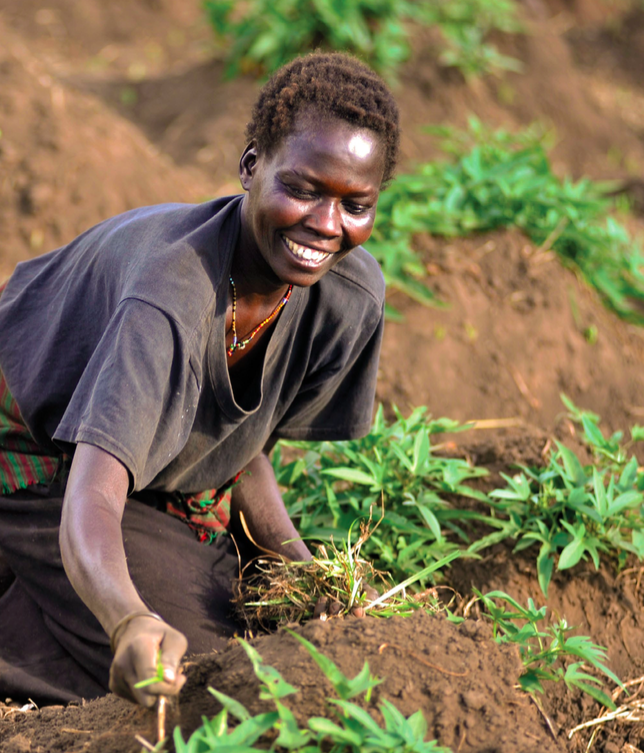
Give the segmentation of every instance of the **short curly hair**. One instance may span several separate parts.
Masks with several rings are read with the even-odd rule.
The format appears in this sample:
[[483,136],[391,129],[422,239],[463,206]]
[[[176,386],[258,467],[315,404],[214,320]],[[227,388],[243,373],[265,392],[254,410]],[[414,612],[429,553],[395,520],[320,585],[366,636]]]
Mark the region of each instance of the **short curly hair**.
[[300,113],[313,111],[323,116],[334,116],[358,127],[369,129],[378,134],[385,149],[385,163],[383,186],[393,178],[398,157],[400,135],[398,107],[391,92],[382,79],[366,65],[353,56],[343,53],[314,52],[293,60],[276,71],[262,88],[253,108],[251,119],[246,128],[247,142],[254,141],[259,152],[270,155],[294,129],[296,119]]

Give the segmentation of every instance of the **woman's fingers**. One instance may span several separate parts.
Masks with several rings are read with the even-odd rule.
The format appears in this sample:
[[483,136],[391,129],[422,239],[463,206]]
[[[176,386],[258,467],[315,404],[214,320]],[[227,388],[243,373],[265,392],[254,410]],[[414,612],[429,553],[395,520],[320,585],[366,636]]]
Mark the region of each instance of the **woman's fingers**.
[[132,621],[120,638],[110,673],[110,689],[117,695],[147,707],[153,706],[159,695],[174,695],[179,692],[186,679],[180,669],[180,662],[187,648],[187,641],[183,634],[166,624],[155,621],[142,619]]

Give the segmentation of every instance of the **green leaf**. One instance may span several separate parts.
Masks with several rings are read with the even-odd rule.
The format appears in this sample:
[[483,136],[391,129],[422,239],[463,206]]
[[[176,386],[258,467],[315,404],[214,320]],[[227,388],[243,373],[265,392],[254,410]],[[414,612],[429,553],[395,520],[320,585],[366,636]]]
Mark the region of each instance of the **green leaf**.
[[603,476],[598,471],[596,467],[593,467],[593,488],[595,492],[594,502],[597,509],[602,518],[605,519],[608,512],[608,500],[606,490],[604,483]]
[[583,487],[585,484],[587,479],[583,467],[574,453],[558,441],[556,443],[569,479],[578,487]]
[[421,429],[417,432],[414,444],[412,473],[417,474],[422,465],[425,463],[430,451],[429,437],[427,429]]
[[[560,570],[568,569],[576,565],[580,560],[584,554],[585,550],[585,546],[583,538],[583,533],[577,538],[573,539],[562,551],[558,560],[557,569]],[[583,532],[585,532],[585,528],[582,523]]]
[[638,469],[638,464],[637,459],[634,455],[626,465],[623,470],[618,483],[618,489],[623,492],[630,490],[634,487],[637,481]]
[[302,644],[333,686],[340,698],[347,700],[357,695],[368,691],[380,683],[380,680],[371,676],[368,663],[364,663],[362,670],[352,679],[347,678],[339,669],[332,660],[317,650],[315,646],[302,636],[289,629],[285,630]]
[[605,448],[607,445],[606,440],[603,435],[596,422],[587,415],[582,413],[582,423],[586,437],[589,443],[599,448]]
[[632,442],[636,442],[644,440],[644,426],[635,425],[631,427],[631,432]]
[[523,691],[531,694],[538,693],[543,693],[544,689],[536,672],[529,669],[519,677],[519,683]]
[[279,699],[291,694],[298,692],[297,689],[285,681],[276,669],[263,663],[261,657],[255,649],[247,642],[241,638],[236,639],[242,646],[252,663],[256,675],[263,685],[263,689],[260,693],[260,698],[264,700],[271,698],[275,699]]
[[276,700],[277,711],[279,715],[279,722],[274,725],[279,731],[275,744],[289,750],[300,749],[310,740],[311,736],[309,732],[305,730],[300,730],[293,712],[280,702]]
[[321,474],[332,476],[336,478],[358,484],[370,486],[370,487],[377,486],[377,480],[362,471],[346,467],[339,467],[341,468],[324,469]]
[[596,700],[611,710],[615,710],[616,706],[610,697],[598,687],[601,683],[598,679],[587,673],[579,670],[584,665],[581,663],[573,663],[566,668],[564,679],[567,685],[579,688]]
[[349,729],[343,728],[332,721],[328,719],[320,717],[313,717],[308,720],[308,725],[313,731],[330,738],[340,743],[344,742],[359,749],[363,741],[363,737],[360,734]]
[[550,551],[550,547],[547,545],[545,552],[543,547],[537,559],[537,565],[538,581],[544,596],[547,596],[548,588],[551,581],[552,575],[554,568],[554,559]]
[[227,711],[240,721],[244,721],[251,718],[250,712],[238,701],[223,693],[211,687],[208,687],[208,691],[216,698]]
[[633,491],[629,491],[623,493],[609,503],[608,512],[611,516],[616,515],[626,509],[637,507],[641,505],[644,500],[644,496],[641,492]]

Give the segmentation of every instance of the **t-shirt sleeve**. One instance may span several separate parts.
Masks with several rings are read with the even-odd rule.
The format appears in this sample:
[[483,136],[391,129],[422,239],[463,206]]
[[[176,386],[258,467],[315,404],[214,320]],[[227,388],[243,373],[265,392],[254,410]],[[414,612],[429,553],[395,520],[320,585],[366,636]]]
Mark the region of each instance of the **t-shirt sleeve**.
[[126,466],[132,477],[132,490],[142,489],[175,457],[186,441],[194,419],[199,390],[182,334],[175,323],[156,307],[136,299],[127,299],[119,304],[104,333],[91,356],[54,435],[54,440],[61,446],[83,442],[97,446],[115,456]]
[[366,435],[371,427],[380,351],[384,326],[384,312],[381,308],[380,313],[365,319],[355,337],[349,339],[345,337],[328,350],[334,355],[305,377],[299,391],[273,433],[276,438],[318,441],[336,441],[356,438]]

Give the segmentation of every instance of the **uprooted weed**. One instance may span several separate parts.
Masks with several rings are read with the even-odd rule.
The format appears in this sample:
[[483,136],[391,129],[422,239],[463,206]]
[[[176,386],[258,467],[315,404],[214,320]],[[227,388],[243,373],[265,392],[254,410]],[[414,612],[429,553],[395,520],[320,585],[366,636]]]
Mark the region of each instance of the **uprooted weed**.
[[235,614],[252,631],[273,629],[279,624],[297,623],[313,617],[325,619],[350,615],[361,617],[368,613],[377,616],[407,615],[421,608],[436,612],[440,609],[435,591],[431,588],[412,595],[406,592],[406,588],[447,564],[460,553],[453,553],[429,566],[398,585],[394,584],[390,574],[376,569],[372,563],[360,556],[361,548],[378,526],[371,527],[371,519],[360,524],[360,534],[356,542],[352,544],[350,535],[339,549],[332,540],[328,546],[319,545],[316,556],[309,562],[291,562],[277,556],[261,557],[253,561],[235,584],[233,602]]

